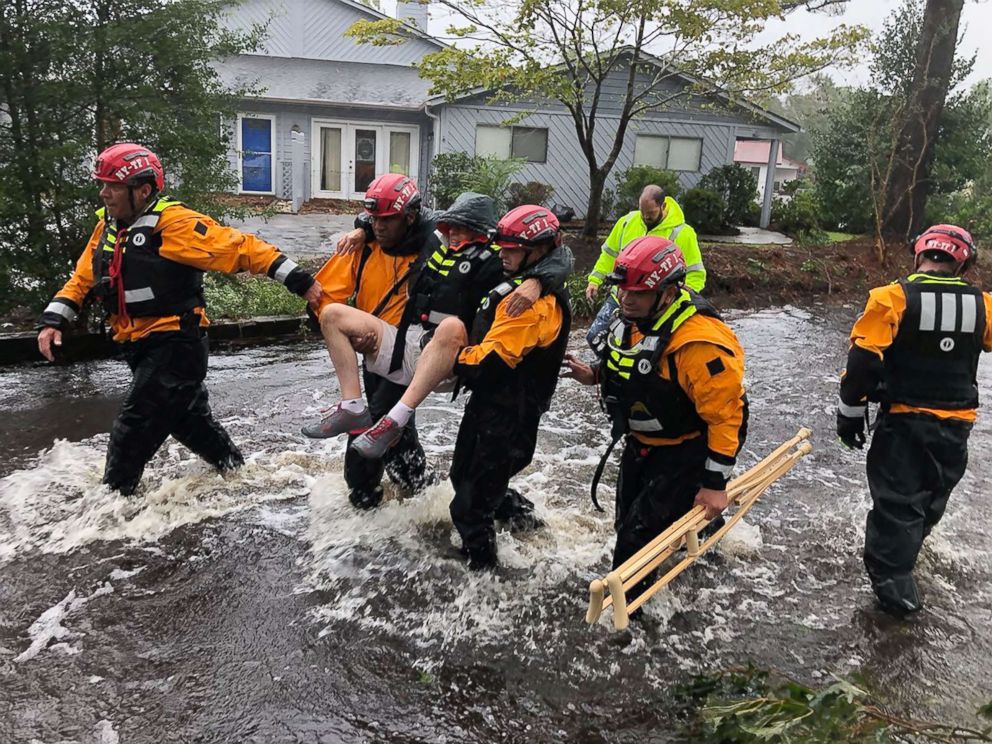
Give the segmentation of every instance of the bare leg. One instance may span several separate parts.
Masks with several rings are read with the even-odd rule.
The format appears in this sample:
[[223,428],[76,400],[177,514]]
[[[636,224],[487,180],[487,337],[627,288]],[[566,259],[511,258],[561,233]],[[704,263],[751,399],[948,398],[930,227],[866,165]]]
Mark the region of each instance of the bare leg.
[[357,354],[352,347],[352,338],[371,334],[375,336],[375,348],[377,353],[381,343],[381,321],[372,315],[344,304],[335,303],[325,307],[320,316],[321,331],[340,385],[342,398],[346,400],[360,398],[361,392]]
[[412,381],[399,401],[412,409],[418,407],[426,398],[442,381],[451,376],[460,351],[467,343],[467,334],[464,324],[458,318],[446,318],[437,328],[431,340],[423,350],[418,360]]

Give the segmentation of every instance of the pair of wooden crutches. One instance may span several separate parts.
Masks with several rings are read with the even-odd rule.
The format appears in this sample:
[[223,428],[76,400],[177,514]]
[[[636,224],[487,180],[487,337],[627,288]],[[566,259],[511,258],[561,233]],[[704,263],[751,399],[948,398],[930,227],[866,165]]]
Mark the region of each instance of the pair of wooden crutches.
[[[697,506],[638,551],[619,567],[611,571],[603,578],[594,579],[590,584],[590,595],[586,623],[595,623],[606,608],[613,607],[613,627],[621,631],[628,626],[631,613],[679,575],[734,527],[773,483],[792,468],[800,458],[812,451],[812,445],[808,440],[812,432],[803,427],[798,433],[740,476],[729,482],[727,487],[728,505],[736,505],[737,509],[726,521],[723,526],[701,540],[699,532],[709,524],[703,506]],[[635,597],[628,598],[626,592],[650,575],[682,547],[686,548],[685,556],[665,571],[657,581]]]

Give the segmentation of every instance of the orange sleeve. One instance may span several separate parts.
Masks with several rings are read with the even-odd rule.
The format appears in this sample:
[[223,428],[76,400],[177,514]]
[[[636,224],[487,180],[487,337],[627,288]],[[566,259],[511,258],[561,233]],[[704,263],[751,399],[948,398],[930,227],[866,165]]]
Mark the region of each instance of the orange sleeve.
[[77,311],[81,306],[87,294],[94,284],[93,267],[93,254],[98,244],[104,228],[104,223],[101,219],[96,226],[81,256],[77,261],[73,274],[60,291],[54,296],[69,300],[77,306]]
[[906,297],[901,285],[894,283],[871,290],[865,309],[853,326],[850,336],[851,344],[875,354],[881,359],[885,351],[894,342],[902,316],[906,308]]
[[266,274],[273,263],[283,255],[279,249],[251,234],[244,233],[234,228],[222,226],[213,219],[182,206],[174,206],[165,210],[160,218],[159,225],[162,242],[160,253],[162,257],[206,271],[217,271],[227,273],[246,271],[255,274]]
[[986,292],[983,292],[986,322],[983,343],[983,349],[987,352],[992,352],[992,295]]
[[563,314],[553,294],[539,298],[527,311],[513,318],[506,313],[505,300],[500,302],[491,328],[479,344],[464,347],[460,353],[457,363],[469,366],[479,366],[491,354],[495,354],[511,369],[515,368],[529,351],[538,347],[546,347],[553,343],[558,336],[563,320]]
[[728,348],[705,341],[690,342],[675,352],[676,367],[678,371],[680,385],[694,405],[698,414],[707,423],[708,450],[733,459],[742,443],[740,438],[744,416],[744,352],[734,336],[729,334],[732,345],[728,342]]
[[315,275],[315,279],[320,282],[323,289],[323,294],[317,314],[327,305],[334,303],[345,303],[354,292],[357,273],[357,267],[361,252],[357,251],[349,254],[331,256]]

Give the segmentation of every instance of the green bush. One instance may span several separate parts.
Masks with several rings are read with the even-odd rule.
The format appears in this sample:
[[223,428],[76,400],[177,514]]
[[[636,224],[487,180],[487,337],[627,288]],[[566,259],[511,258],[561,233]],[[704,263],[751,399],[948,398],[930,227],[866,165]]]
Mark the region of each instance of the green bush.
[[722,197],[725,203],[722,228],[744,224],[748,217],[751,208],[758,196],[757,178],[750,169],[737,164],[730,164],[714,168],[699,181],[699,187],[716,193]]
[[721,195],[711,190],[700,188],[694,188],[689,190],[683,195],[681,204],[685,215],[686,222],[691,225],[698,233],[707,234],[719,234],[724,228],[724,217],[726,205]]
[[930,197],[926,210],[926,223],[931,224],[954,224],[968,230],[977,241],[985,246],[992,243],[992,194],[976,195],[969,190],[965,190],[946,195],[935,195]]
[[588,278],[587,274],[573,273],[568,278],[566,285],[568,291],[572,316],[577,319],[593,319],[606,297],[606,291],[601,289],[597,297],[591,301],[586,297],[585,293],[588,283]]
[[462,183],[466,173],[471,169],[474,157],[462,152],[452,152],[437,154],[432,161],[430,175],[430,184],[434,207],[438,209],[447,209],[463,190]]
[[293,316],[302,315],[305,311],[306,304],[304,300],[286,289],[283,285],[268,278],[249,276],[232,276],[210,273],[204,277],[204,292],[207,303],[208,317],[237,319],[264,316]]
[[652,184],[660,186],[667,196],[677,199],[681,191],[681,186],[675,173],[650,166],[634,166],[621,174],[617,188],[618,208],[622,214],[637,208],[640,195],[644,187]]
[[779,198],[773,199],[771,214],[771,222],[781,231],[797,239],[804,240],[813,240],[823,235],[822,224],[820,220],[820,210],[813,191],[806,190],[798,192],[789,200]]
[[551,185],[535,181],[530,181],[526,183],[510,183],[506,208],[511,209],[525,204],[546,205],[554,194],[554,189]]
[[510,182],[527,161],[520,159],[502,159],[494,157],[471,156],[463,152],[437,154],[432,162],[430,178],[434,208],[446,210],[463,191],[475,191],[492,197],[496,203],[498,211],[505,211],[510,195]]
[[625,213],[620,206],[620,202],[617,195],[617,191],[612,189],[604,189],[601,198],[601,210],[600,214],[602,222],[609,223],[609,227]]
[[744,226],[751,227],[758,227],[760,223],[761,209],[761,205],[754,201],[749,207],[748,212],[742,223]]

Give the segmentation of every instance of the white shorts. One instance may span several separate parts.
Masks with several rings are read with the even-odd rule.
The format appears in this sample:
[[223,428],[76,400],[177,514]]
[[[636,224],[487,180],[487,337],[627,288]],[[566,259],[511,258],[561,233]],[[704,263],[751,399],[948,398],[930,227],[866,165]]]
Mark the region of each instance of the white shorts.
[[427,340],[424,337],[426,333],[425,329],[419,324],[409,326],[406,333],[404,354],[401,367],[392,373],[389,371],[397,336],[397,328],[385,322],[380,320],[380,347],[376,356],[366,355],[364,359],[366,370],[383,378],[400,385],[407,385],[412,381],[417,361]]

